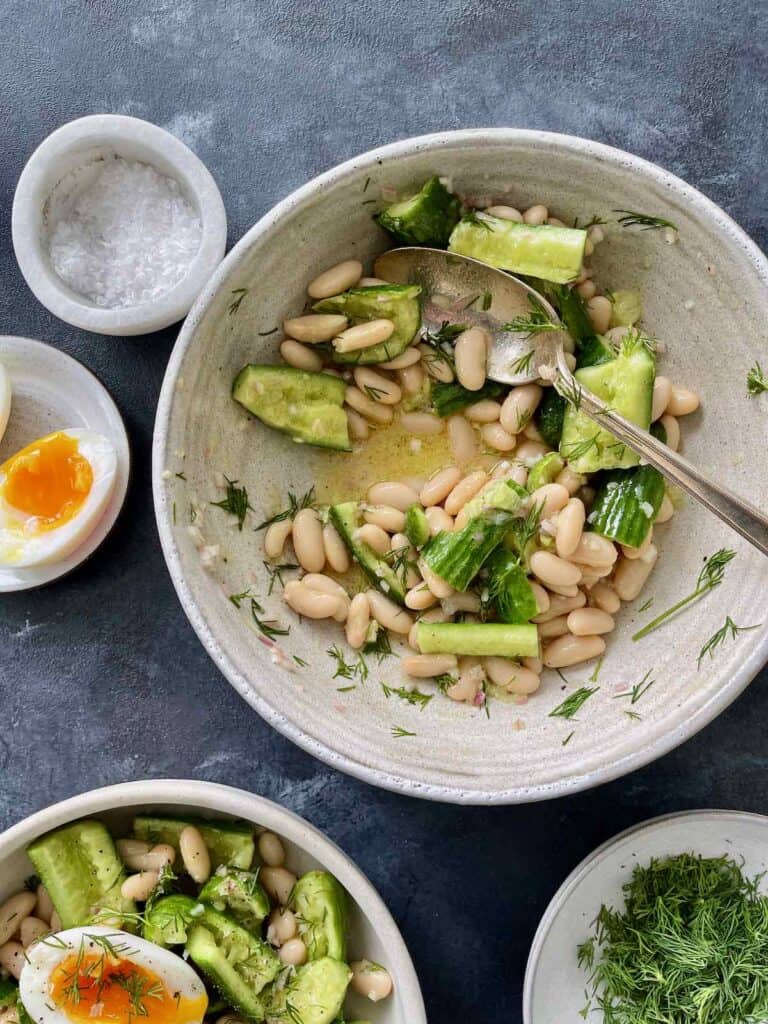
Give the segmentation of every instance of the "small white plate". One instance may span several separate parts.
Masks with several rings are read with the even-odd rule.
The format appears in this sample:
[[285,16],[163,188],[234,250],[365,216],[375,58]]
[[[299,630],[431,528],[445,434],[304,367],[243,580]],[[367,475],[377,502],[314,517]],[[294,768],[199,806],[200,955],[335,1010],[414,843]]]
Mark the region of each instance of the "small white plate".
[[0,592],[21,591],[44,585],[68,573],[92,554],[110,532],[122,507],[127,490],[130,467],[130,450],[125,426],[115,403],[101,382],[79,362],[61,351],[41,342],[16,336],[0,336],[0,361],[9,373],[13,391],[11,413],[5,433],[0,442],[0,463],[37,438],[60,429],[72,427],[87,427],[109,438],[117,453],[117,475],[111,500],[102,518],[83,544],[69,557],[55,564],[26,568],[0,568]]
[[[603,904],[623,909],[622,887],[629,879],[636,864],[646,865],[651,859],[687,852],[709,857],[729,856],[741,864],[746,876],[755,876],[768,870],[768,818],[760,815],[726,810],[702,810],[663,816],[630,828],[602,845],[575,869],[553,897],[536,933],[527,964],[523,1000],[523,1024],[561,1024],[582,1019],[577,1015],[585,1004],[586,973],[577,964],[576,948],[592,933],[592,922]],[[596,1024],[603,1019],[597,1009],[585,1019]]]

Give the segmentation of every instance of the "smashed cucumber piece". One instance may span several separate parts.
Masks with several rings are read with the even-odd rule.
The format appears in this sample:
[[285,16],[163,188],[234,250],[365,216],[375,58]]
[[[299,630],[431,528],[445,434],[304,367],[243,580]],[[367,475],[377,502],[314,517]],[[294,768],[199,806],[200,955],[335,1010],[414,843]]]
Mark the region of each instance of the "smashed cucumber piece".
[[556,283],[565,283],[578,277],[582,263],[587,235],[585,230],[545,225],[536,226],[495,217],[484,213],[476,213],[459,222],[452,232],[448,247],[450,251],[479,260],[495,267],[520,274],[538,277]]
[[447,383],[433,383],[431,389],[431,399],[436,414],[442,418],[448,417],[482,400],[489,399],[498,399],[508,390],[506,386],[494,381],[488,380],[478,391],[470,391],[457,382]]
[[272,986],[266,995],[266,1024],[289,1024],[293,1022],[304,1024],[331,1024],[340,1013],[352,973],[347,964],[329,957],[323,957],[299,967],[289,977],[284,987]]
[[258,881],[258,873],[235,869],[220,869],[204,884],[199,894],[200,901],[211,905],[217,910],[228,913],[240,924],[251,932],[258,933],[262,922],[270,913],[270,904],[267,894]]
[[514,518],[513,513],[496,509],[492,509],[471,519],[462,529],[452,532],[441,532],[431,539],[424,548],[422,554],[430,569],[456,590],[465,591],[492,553],[502,542]]
[[[229,822],[214,822],[192,818],[186,819],[156,815],[138,815],[133,822],[133,833],[136,838],[146,841],[153,845],[163,843],[173,846],[178,851],[181,832],[189,825],[193,825],[200,831],[211,858],[211,863],[214,870],[222,864],[248,870],[252,864],[255,853],[255,844],[253,836],[253,826],[245,823]],[[176,867],[180,868],[181,858],[177,854]]]
[[520,509],[523,503],[529,495],[527,490],[509,478],[491,481],[482,488],[475,497],[464,506],[466,517],[473,518],[491,510],[499,510],[509,512],[515,512]]
[[308,960],[313,961],[327,956],[340,961],[346,960],[346,893],[334,876],[324,871],[316,870],[305,873],[296,883],[291,896],[290,906],[298,920],[299,932],[307,948]]
[[233,384],[232,395],[237,402],[268,426],[288,434],[295,442],[344,451],[351,451],[346,414],[342,408],[347,387],[344,381],[329,374],[315,373],[285,366],[273,365],[247,364],[238,374]]
[[627,290],[616,290],[610,294],[611,306],[610,327],[633,326],[642,318],[642,298],[639,292]]
[[159,900],[145,912],[142,934],[145,939],[159,946],[183,945],[187,942],[188,928],[195,918],[200,916],[204,909],[201,903],[189,896],[174,893]]
[[544,485],[554,481],[564,467],[564,463],[561,457],[555,452],[550,452],[545,455],[536,462],[530,470],[527,480],[527,489],[531,492]]
[[406,512],[405,523],[405,533],[408,539],[414,547],[419,548],[423,547],[429,539],[431,534],[429,523],[423,508],[420,504],[415,503],[410,506]]
[[403,580],[394,570],[371,546],[357,538],[356,534],[359,524],[359,507],[357,502],[353,501],[338,504],[330,507],[329,512],[330,521],[349,550],[352,556],[375,587],[396,603],[404,605],[406,589]]
[[566,404],[565,399],[560,396],[554,388],[547,388],[541,401],[538,406],[534,415],[534,422],[542,437],[550,448],[557,448],[561,437]]
[[18,994],[18,986],[16,982],[9,978],[0,978],[0,1011],[5,1010],[12,1006],[16,1005]]
[[539,657],[539,641],[537,627],[533,624],[479,623],[431,623],[420,621],[417,625],[417,640],[419,648],[425,654],[449,653],[458,655],[497,656],[510,658]]
[[417,195],[390,205],[375,217],[377,223],[397,240],[408,245],[418,245],[442,248],[447,246],[451,232],[459,220],[461,213],[461,205],[458,199],[451,194],[436,175],[427,181]]
[[518,556],[504,547],[494,552],[486,565],[488,572],[488,593],[499,620],[504,623],[517,624],[527,623],[539,612],[533,590]]
[[640,547],[657,515],[665,493],[664,477],[654,468],[646,465],[627,470],[616,470],[605,474],[600,478],[595,498],[589,517],[590,528],[596,533],[630,547]]
[[[616,357],[608,362],[578,369],[574,375],[577,381],[600,398],[611,408],[642,429],[648,430],[651,419],[653,387],[655,376],[655,359],[646,338],[637,331],[629,331],[622,340],[620,349]],[[632,467],[639,462],[639,457],[607,431],[599,427],[586,414],[569,404],[565,412],[560,448],[560,453],[574,472],[586,474],[608,469]]]
[[397,357],[415,340],[421,325],[421,314],[418,298],[421,293],[421,286],[413,284],[359,287],[317,302],[312,308],[318,313],[338,313],[347,317],[353,325],[376,319],[390,319],[394,324],[394,331],[387,340],[365,349],[343,353],[332,350],[332,357],[336,363],[362,365],[386,362]]

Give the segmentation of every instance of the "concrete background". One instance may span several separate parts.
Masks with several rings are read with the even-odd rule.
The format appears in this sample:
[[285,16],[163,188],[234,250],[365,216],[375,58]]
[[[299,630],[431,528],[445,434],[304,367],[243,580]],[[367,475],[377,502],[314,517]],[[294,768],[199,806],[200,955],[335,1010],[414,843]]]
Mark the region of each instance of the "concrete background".
[[317,824],[357,860],[383,894],[404,931],[422,981],[430,1020],[518,1021],[525,958],[538,919],[565,874],[596,845],[629,824],[658,813],[707,805],[765,811],[767,675],[763,675],[724,715],[689,743],[643,771],[590,793],[537,806],[479,809],[433,805],[381,792],[325,768],[276,735],[242,703],[207,658],[183,616],[165,571],[156,535],[150,496],[150,447],[155,404],[175,330],[130,341],[90,336],[57,321],[35,301],[21,278],[10,245],[10,211],[14,188],[26,158],[51,130],[67,120],[93,112],[127,113],[156,121],[190,144],[213,172],[225,197],[232,243],[276,201],[319,171],[377,144],[437,129],[487,125],[526,126],[593,137],[649,158],[685,177],[729,211],[761,245],[768,244],[768,180],[763,172],[768,132],[768,35],[760,2],[531,2],[432,0],[424,3],[258,0],[0,0],[3,34],[0,52],[0,331],[44,339],[79,357],[106,382],[125,416],[133,444],[135,473],[123,520],[96,557],[70,578],[39,592],[0,597],[0,687],[5,728],[0,732],[0,826],[6,827],[38,807],[94,786],[149,776],[189,776],[242,786],[284,803]]

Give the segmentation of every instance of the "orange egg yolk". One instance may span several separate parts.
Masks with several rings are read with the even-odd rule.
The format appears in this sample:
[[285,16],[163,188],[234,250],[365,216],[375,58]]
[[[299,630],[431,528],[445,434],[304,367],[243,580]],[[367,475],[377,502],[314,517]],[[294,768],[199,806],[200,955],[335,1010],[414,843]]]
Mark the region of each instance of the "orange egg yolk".
[[82,506],[92,487],[93,473],[90,463],[80,454],[77,440],[63,433],[55,433],[30,444],[0,466],[0,477],[4,477],[2,493],[7,503],[25,516],[38,518],[37,529],[41,531],[57,528],[72,519]]
[[190,999],[168,990],[160,977],[148,969],[133,962],[95,954],[85,955],[73,953],[57,965],[52,975],[50,995],[55,1006],[64,1011],[69,1020],[83,1024],[97,1024],[102,1021],[122,1024],[183,1024],[202,1021],[208,1002],[206,994]]

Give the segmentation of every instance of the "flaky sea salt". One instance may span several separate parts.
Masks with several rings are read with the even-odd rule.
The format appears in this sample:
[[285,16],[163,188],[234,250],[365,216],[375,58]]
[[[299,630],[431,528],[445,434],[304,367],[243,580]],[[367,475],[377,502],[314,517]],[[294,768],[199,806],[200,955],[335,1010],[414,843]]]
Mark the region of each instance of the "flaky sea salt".
[[162,296],[182,280],[188,271],[200,247],[202,226],[198,213],[182,193],[178,183],[147,164],[117,157],[104,163],[77,197],[69,212],[56,223],[51,233],[49,247],[51,263],[58,276],[74,291],[101,307],[122,308],[149,302]]

